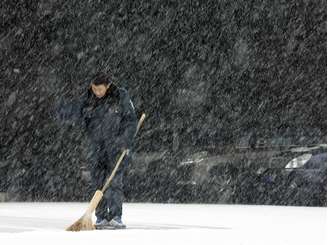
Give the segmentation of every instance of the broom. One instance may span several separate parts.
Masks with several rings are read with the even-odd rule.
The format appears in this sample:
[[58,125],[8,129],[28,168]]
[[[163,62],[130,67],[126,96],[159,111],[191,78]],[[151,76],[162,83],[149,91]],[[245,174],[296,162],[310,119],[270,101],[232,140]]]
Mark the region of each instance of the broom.
[[[126,148],[121,154],[111,174],[107,180],[105,184],[101,190],[97,190],[92,198],[86,211],[81,218],[77,220],[77,221],[67,228],[66,227],[66,231],[73,231],[90,230],[94,230],[95,228],[94,224],[92,222],[92,214],[95,210],[101,200],[103,196],[104,191],[108,188],[120,165],[123,159],[128,152]],[[136,133],[137,134],[145,118],[145,114],[143,113],[138,123]]]

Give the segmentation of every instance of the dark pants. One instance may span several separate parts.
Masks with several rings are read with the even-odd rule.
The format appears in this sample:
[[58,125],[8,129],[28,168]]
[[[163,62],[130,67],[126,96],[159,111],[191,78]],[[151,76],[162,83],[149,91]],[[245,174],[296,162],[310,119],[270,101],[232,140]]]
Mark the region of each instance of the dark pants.
[[[116,216],[122,217],[122,207],[124,195],[123,194],[123,175],[127,168],[130,158],[130,154],[124,158],[109,187],[104,193],[103,198],[96,209],[95,213],[97,218],[110,220]],[[109,151],[104,142],[97,142],[92,145],[91,150],[91,156],[90,160],[91,166],[91,172],[92,182],[94,190],[101,189],[114,168],[117,161],[119,157],[122,152],[118,151]]]

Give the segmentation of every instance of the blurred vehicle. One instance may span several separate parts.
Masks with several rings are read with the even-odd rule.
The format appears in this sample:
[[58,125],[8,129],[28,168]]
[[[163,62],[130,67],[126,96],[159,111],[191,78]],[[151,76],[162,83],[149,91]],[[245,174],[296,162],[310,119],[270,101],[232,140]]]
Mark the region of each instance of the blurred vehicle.
[[270,148],[260,149],[242,148],[239,152],[235,151],[222,154],[218,154],[212,155],[207,152],[199,152],[186,158],[178,164],[177,173],[177,187],[180,192],[178,201],[182,202],[186,200],[197,202],[230,203],[257,204],[284,205],[325,206],[326,202],[327,156],[326,145],[313,145],[301,147]]
[[264,171],[259,173],[261,180],[265,183],[267,192],[270,193],[270,189],[279,190],[278,198],[281,204],[296,205],[302,205],[313,206],[326,205],[327,181],[327,145],[315,145],[308,147],[294,147],[279,153],[270,159],[269,168]]

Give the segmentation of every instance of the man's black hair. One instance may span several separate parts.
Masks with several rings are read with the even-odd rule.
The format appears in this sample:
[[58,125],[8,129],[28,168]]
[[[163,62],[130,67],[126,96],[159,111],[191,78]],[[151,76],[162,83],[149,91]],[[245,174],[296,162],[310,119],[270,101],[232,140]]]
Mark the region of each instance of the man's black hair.
[[110,73],[106,73],[100,72],[102,73],[99,73],[95,76],[91,82],[93,83],[91,84],[98,85],[102,85],[100,84],[106,85],[110,84],[113,82],[112,75]]

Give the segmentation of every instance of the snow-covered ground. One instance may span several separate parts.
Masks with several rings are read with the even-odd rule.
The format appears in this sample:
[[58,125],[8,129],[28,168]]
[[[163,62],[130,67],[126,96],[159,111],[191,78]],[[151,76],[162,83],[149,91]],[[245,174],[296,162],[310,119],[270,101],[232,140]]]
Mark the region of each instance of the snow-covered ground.
[[272,244],[277,245],[283,244],[308,245],[315,245],[326,244],[326,208],[292,207],[264,206],[185,204],[187,205],[173,204],[124,204],[124,219],[129,229],[124,230],[105,230],[77,232],[67,232],[63,230],[79,218],[85,211],[87,203],[0,203],[0,244],[40,244],[91,244],[136,244],[145,245],[150,244],[154,245],[161,244],[220,244],[253,245],[257,244],[266,245]]

